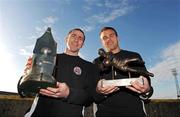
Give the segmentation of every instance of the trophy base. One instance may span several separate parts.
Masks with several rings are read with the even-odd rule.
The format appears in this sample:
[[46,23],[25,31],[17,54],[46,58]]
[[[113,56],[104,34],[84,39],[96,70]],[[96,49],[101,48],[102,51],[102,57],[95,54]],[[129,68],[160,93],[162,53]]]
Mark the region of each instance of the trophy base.
[[107,86],[119,86],[117,87],[123,86],[127,86],[132,84],[130,82],[138,81],[139,83],[143,84],[144,82],[142,78],[140,77],[136,78],[133,78],[121,79],[107,80],[103,80],[101,81],[101,85],[102,87]]
[[[42,77],[31,77],[34,76],[39,76],[37,75],[30,75],[23,78],[21,79],[24,81],[20,81],[22,82],[18,84],[18,93],[19,93],[21,97],[33,97],[37,95],[35,94],[38,94],[40,89],[46,89],[48,87],[56,87],[56,80],[51,76],[52,77],[49,76],[44,74],[42,75],[38,75]],[[48,77],[47,76],[49,77],[49,80],[51,78],[51,81],[48,81],[44,79]]]
[[32,97],[39,93],[39,90],[42,89],[46,89],[48,87],[55,87],[56,85],[56,83],[52,83],[40,81],[29,80],[29,81],[22,83],[20,87],[22,97],[23,96]]

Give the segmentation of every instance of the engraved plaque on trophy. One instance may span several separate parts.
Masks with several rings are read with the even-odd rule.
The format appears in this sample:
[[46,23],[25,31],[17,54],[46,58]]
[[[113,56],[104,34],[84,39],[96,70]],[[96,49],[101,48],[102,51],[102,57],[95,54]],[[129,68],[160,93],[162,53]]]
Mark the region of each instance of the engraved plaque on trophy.
[[34,96],[39,93],[39,90],[43,88],[52,87],[56,87],[56,81],[52,75],[54,69],[56,58],[57,44],[53,38],[51,31],[51,28],[48,28],[44,34],[39,38],[37,40],[33,51],[32,64],[32,68],[31,68],[29,73],[21,78],[18,83],[18,92],[20,96],[25,97],[29,97]]
[[137,77],[139,78],[129,78],[121,79],[107,80],[103,80],[105,79],[101,80],[101,85],[102,87],[109,86],[126,86],[131,85],[131,82],[137,81],[142,84],[144,84],[143,78],[141,77]]

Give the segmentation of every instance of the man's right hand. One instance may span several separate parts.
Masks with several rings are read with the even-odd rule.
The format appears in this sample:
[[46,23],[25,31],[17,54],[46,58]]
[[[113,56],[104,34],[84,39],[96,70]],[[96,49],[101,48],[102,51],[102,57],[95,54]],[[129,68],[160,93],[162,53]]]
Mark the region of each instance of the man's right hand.
[[102,86],[102,80],[99,80],[96,88],[96,92],[107,95],[111,93],[115,92],[119,90],[119,87],[115,86]]
[[24,75],[27,75],[30,71],[30,70],[32,67],[32,57],[29,57],[25,66],[24,73]]

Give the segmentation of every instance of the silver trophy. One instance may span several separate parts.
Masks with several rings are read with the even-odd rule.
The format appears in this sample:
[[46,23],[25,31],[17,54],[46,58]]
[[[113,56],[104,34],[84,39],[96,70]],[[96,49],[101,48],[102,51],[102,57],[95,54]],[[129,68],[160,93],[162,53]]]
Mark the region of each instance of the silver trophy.
[[57,44],[53,38],[51,31],[51,28],[48,28],[44,34],[39,38],[37,39],[34,50],[33,51],[32,64],[32,68],[28,74],[22,77],[21,78],[18,83],[18,93],[23,97],[30,97],[34,96],[39,93],[39,90],[43,88],[52,87],[56,87],[56,81],[54,77],[52,76],[55,64],[56,58]]

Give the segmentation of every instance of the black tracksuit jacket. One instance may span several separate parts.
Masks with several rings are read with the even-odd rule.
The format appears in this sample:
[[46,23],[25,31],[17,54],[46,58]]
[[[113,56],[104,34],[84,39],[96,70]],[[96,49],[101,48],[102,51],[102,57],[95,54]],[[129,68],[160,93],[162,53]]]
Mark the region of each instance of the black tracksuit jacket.
[[64,54],[59,54],[58,53],[56,61],[57,59],[55,70],[55,79],[59,82],[65,82],[70,88],[70,93],[68,97],[66,98],[53,98],[45,96],[40,95],[39,98],[38,102],[33,111],[32,107],[31,109],[31,117],[81,117],[82,113],[83,107],[92,103],[92,97],[91,93],[92,89],[92,79],[94,76],[94,71],[93,73],[94,67],[95,65],[91,63],[84,60],[77,56],[72,56],[62,53]]
[[[139,94],[136,93],[124,87],[120,87],[120,90],[111,94],[105,96],[105,95],[100,94],[96,93],[95,96],[95,101],[97,104],[97,110],[98,108],[96,115],[98,117],[112,117],[116,116],[117,117],[143,117],[145,116],[145,112],[143,104],[143,101],[139,98]],[[95,59],[94,62],[97,66],[98,68],[100,65],[101,69],[100,71],[99,69],[100,78],[103,79],[112,79],[112,71],[111,67],[103,66],[102,65],[103,58],[101,57],[99,57]],[[127,58],[138,58],[142,60],[141,56],[137,53],[129,51],[123,50],[122,50],[118,53],[114,54],[114,56],[120,60],[123,60]],[[121,79],[128,78],[128,72],[125,72],[116,68],[114,68],[115,73],[116,71],[115,79]],[[146,69],[144,65],[140,65],[140,66],[134,63],[133,63],[128,66],[130,66],[136,68],[136,67],[144,69]],[[139,74],[131,73],[131,77],[139,77]],[[149,81],[150,83],[150,81],[149,77],[147,77]]]

